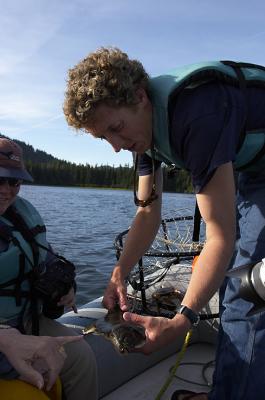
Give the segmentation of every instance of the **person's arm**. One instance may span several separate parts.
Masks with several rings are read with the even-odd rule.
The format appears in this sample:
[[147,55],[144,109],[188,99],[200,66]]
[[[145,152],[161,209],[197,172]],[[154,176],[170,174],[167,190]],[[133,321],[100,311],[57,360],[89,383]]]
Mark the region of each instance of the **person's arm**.
[[[219,167],[210,181],[197,197],[198,203],[202,217],[206,224],[206,243],[202,252],[197,262],[186,293],[182,303],[190,308],[195,312],[199,312],[207,303],[222,284],[228,266],[233,252],[235,243],[236,223],[235,211],[236,210],[234,180],[232,164],[228,163]],[[189,320],[183,315],[178,314],[171,320],[160,317],[146,317],[135,314],[125,313],[123,319],[142,325],[146,330],[147,342],[139,351],[148,354],[163,347],[165,345],[176,339],[176,337],[185,335],[191,326]]]
[[[20,379],[29,383],[41,389],[43,388],[45,383],[48,390],[51,388],[59,374],[66,358],[66,354],[64,351],[63,346],[67,343],[80,340],[82,336],[55,337],[23,335],[17,330],[12,328],[0,330],[0,351],[5,355],[9,362],[17,372]],[[38,366],[38,365],[41,365],[41,371]]]
[[[121,309],[124,310],[127,308],[126,295],[126,290],[124,281],[133,267],[139,260],[150,246],[154,239],[159,227],[161,219],[162,184],[162,172],[160,167],[156,172],[156,193],[159,197],[149,205],[145,207],[138,207],[136,214],[126,239],[122,253],[112,273],[111,279],[105,291],[103,303],[107,309],[112,309],[118,301]],[[152,189],[153,179],[152,175],[148,175],[139,177],[138,198],[145,201],[149,196]]]
[[203,219],[206,225],[206,242],[197,262],[186,294],[182,303],[198,313],[207,303],[221,285],[222,283],[234,249],[236,230],[236,215],[235,188],[232,164],[228,163],[219,167],[211,180],[197,197],[198,205]]

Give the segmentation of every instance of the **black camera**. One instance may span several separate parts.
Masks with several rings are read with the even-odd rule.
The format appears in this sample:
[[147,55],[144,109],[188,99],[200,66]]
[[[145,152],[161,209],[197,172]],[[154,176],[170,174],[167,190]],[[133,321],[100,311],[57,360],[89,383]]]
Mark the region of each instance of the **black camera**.
[[75,289],[75,265],[61,256],[55,256],[50,262],[41,264],[38,269],[38,271],[34,274],[33,287],[35,295],[43,301],[43,314],[50,318],[58,318],[64,312],[64,306],[58,306],[57,304],[61,297],[67,294],[72,287]]

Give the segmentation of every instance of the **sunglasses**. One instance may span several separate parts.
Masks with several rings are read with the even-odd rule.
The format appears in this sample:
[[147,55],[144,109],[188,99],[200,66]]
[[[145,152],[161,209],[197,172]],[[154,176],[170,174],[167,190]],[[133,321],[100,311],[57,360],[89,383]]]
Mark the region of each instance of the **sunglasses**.
[[21,179],[13,178],[0,177],[0,186],[6,184],[4,183],[8,183],[10,187],[19,187],[21,185],[22,181]]

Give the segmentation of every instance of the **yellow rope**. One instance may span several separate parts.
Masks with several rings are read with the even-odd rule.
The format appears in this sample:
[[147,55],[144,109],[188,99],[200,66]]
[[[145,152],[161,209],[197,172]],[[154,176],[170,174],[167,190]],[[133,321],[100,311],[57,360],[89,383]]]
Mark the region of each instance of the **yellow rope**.
[[170,372],[169,376],[164,384],[155,398],[155,400],[160,400],[165,392],[168,388],[172,381],[176,372],[185,353],[190,340],[192,334],[192,330],[189,330],[187,334],[184,341],[183,345],[180,352],[178,353],[176,362],[174,366]]

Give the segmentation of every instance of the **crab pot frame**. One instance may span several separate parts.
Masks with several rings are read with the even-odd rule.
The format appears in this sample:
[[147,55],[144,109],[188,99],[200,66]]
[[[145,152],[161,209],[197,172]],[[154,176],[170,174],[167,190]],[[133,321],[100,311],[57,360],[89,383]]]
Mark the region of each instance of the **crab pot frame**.
[[[196,203],[194,216],[183,216],[183,209],[179,211],[182,215],[178,215],[172,218],[168,218],[162,219],[158,233],[151,247],[138,262],[137,266],[130,274],[127,281],[135,291],[139,291],[141,295],[141,311],[151,314],[155,313],[148,308],[146,290],[163,279],[172,266],[183,263],[191,268],[194,257],[199,255],[203,247],[205,234],[205,228],[201,229],[202,223],[198,207]],[[129,229],[118,234],[114,243],[117,261],[123,249],[123,243]]]

